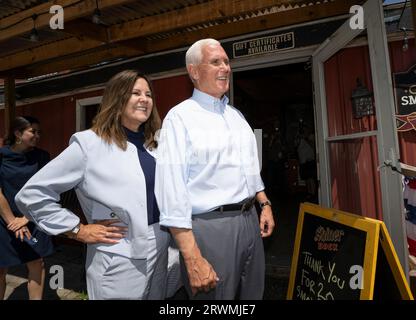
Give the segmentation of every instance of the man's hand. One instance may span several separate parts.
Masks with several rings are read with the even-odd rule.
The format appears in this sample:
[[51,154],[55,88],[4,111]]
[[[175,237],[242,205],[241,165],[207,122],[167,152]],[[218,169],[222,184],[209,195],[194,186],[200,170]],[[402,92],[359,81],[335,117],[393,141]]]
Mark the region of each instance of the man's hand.
[[209,262],[206,259],[199,255],[199,256],[186,259],[185,263],[192,292],[193,295],[200,291],[208,292],[216,287],[217,282],[219,279],[216,273]]
[[75,239],[84,243],[90,244],[99,243],[115,244],[119,242],[119,240],[125,237],[125,233],[129,229],[126,227],[116,226],[112,226],[113,224],[121,222],[118,220],[103,220],[98,223],[85,225],[81,224],[80,229]]
[[216,273],[211,265],[202,255],[195,240],[195,238],[191,229],[184,229],[171,227],[170,230],[183,257],[188,275],[191,290],[193,295],[200,291],[204,291],[207,292],[215,288],[217,283],[219,280]]
[[25,217],[24,216],[22,217],[16,217],[7,225],[7,229],[13,232],[15,232],[17,231],[28,224],[29,220]]
[[263,207],[260,217],[260,224],[261,236],[262,238],[269,237],[272,233],[275,226],[275,224],[271,207],[267,205]]

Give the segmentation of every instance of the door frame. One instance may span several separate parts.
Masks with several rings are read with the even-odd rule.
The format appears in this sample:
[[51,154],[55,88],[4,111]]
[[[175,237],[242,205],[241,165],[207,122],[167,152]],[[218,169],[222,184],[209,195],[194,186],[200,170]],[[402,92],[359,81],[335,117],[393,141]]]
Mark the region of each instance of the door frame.
[[[235,73],[247,71],[255,69],[271,68],[283,65],[287,65],[299,63],[304,63],[310,61],[312,54],[319,45],[314,45],[312,46],[304,47],[297,49],[292,49],[288,51],[280,52],[278,53],[280,54],[266,55],[260,58],[252,58],[245,60],[231,60],[231,67],[232,71],[230,79],[229,94],[231,105],[234,105],[234,75]],[[258,155],[259,156],[260,170],[262,167],[262,151],[263,147],[262,142],[263,138],[262,129],[253,128],[256,140]],[[316,113],[314,109],[314,116],[316,121]]]
[[331,190],[331,178],[329,154],[329,144],[334,141],[339,141],[371,136],[375,136],[377,140],[377,146],[378,152],[383,219],[388,229],[397,253],[408,278],[408,254],[403,211],[404,207],[403,200],[402,179],[400,175],[390,169],[387,165],[395,165],[400,153],[394,115],[395,111],[395,104],[387,38],[384,20],[384,13],[382,3],[378,0],[368,0],[363,6],[365,27],[368,37],[368,45],[374,94],[376,109],[377,131],[373,131],[343,136],[329,137],[326,99],[324,63],[365,30],[351,30],[349,19],[326,40],[318,48],[312,55],[313,80],[314,88],[317,142],[318,150],[320,186],[320,203],[328,207],[332,207]]
[[86,129],[88,128],[85,128],[86,124],[85,123],[85,108],[90,105],[100,104],[102,100],[102,96],[94,96],[96,97],[91,97],[87,98],[79,99],[76,100],[76,132],[78,132]]
[[[383,4],[378,0],[369,0],[363,5],[365,18],[365,28],[368,33],[368,42],[375,103],[377,107],[376,117],[378,130],[350,135],[332,137],[328,137],[328,131],[324,69],[324,63],[340,50],[344,48],[360,34],[365,30],[351,30],[349,19],[322,44],[263,56],[264,57],[230,61],[233,73],[248,70],[302,62],[312,59],[312,63],[315,124],[319,187],[319,203],[324,206],[332,207],[331,191],[331,180],[328,145],[332,141],[339,141],[363,137],[375,136],[377,141],[383,216],[383,220],[387,226],[400,261],[408,278],[408,253],[405,228],[402,182],[401,176],[390,169],[385,164],[394,165],[399,157],[399,146],[394,117],[395,107],[387,38],[384,20]],[[231,77],[230,90],[231,103],[233,103],[233,77]],[[371,12],[367,17],[366,12]]]

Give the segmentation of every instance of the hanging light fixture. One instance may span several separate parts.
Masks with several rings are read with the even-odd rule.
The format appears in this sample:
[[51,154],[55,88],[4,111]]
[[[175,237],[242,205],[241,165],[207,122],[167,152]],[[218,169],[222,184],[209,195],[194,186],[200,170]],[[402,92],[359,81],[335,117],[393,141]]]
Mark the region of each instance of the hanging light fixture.
[[407,31],[405,27],[404,27],[400,29],[404,32],[404,36],[402,49],[405,53],[407,51],[409,47],[408,40]]
[[33,27],[30,33],[30,37],[29,35],[30,40],[34,42],[38,42],[39,40],[39,34],[36,28],[36,24],[35,24],[37,17],[37,16],[35,13],[32,17],[33,21]]
[[354,118],[358,119],[366,116],[374,114],[374,109],[372,97],[374,95],[364,86],[359,78],[357,78],[357,85],[356,89],[354,89],[351,97],[353,110]]
[[96,0],[96,9],[94,11],[92,18],[92,22],[95,24],[100,24],[101,22],[101,13],[98,6],[98,0]]

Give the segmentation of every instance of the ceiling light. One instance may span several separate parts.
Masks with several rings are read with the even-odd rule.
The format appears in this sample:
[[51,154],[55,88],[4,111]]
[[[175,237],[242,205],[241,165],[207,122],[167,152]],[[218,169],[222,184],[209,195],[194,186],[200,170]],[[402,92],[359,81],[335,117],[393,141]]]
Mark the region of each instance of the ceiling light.
[[101,13],[98,6],[98,0],[96,0],[96,9],[94,11],[92,18],[92,22],[95,24],[100,24],[101,22]]
[[30,37],[29,35],[30,40],[34,42],[38,42],[39,40],[39,34],[36,28],[35,22],[37,18],[37,16],[36,14],[32,16],[33,22],[33,27],[30,33]]
[[408,41],[407,31],[404,27],[400,29],[403,31],[404,31],[404,36],[402,49],[404,52],[408,50],[409,46]]
[[30,37],[30,41],[37,42],[39,41],[39,36],[38,32],[36,28],[34,28],[31,30]]

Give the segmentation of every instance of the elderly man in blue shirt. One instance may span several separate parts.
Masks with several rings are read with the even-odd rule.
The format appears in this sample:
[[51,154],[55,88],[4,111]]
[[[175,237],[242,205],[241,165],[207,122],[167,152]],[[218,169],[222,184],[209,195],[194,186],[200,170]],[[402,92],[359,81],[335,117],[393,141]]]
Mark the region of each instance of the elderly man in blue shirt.
[[[186,53],[186,65],[188,73],[194,85],[193,96],[171,109],[164,120],[160,137],[160,155],[156,169],[155,193],[160,209],[160,224],[170,228],[181,253],[182,270],[185,286],[192,299],[263,299],[265,268],[264,250],[261,238],[270,236],[275,226],[271,205],[264,191],[264,185],[261,178],[255,137],[251,128],[240,112],[228,104],[228,98],[224,95],[228,91],[231,72],[228,56],[218,41],[213,39],[202,39],[193,44]],[[261,209],[260,222],[254,204],[256,199],[260,204]]]

